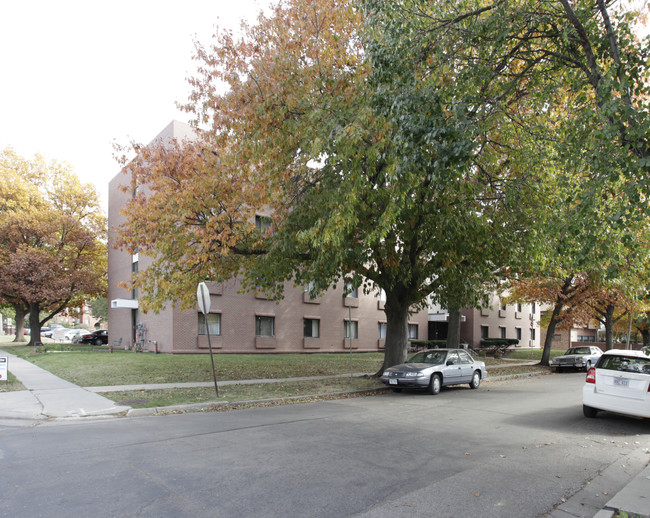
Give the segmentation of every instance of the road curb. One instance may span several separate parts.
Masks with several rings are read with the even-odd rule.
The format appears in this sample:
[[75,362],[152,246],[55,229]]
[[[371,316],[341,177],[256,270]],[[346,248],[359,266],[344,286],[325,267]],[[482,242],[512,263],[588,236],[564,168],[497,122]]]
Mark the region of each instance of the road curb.
[[176,413],[216,411],[225,407],[232,408],[254,406],[283,404],[284,403],[295,403],[311,401],[315,399],[319,400],[340,398],[347,396],[360,396],[389,391],[389,387],[377,387],[379,388],[329,393],[315,394],[289,397],[252,400],[197,403],[193,404],[160,407],[138,408],[127,411],[126,417],[136,417],[166,415]]

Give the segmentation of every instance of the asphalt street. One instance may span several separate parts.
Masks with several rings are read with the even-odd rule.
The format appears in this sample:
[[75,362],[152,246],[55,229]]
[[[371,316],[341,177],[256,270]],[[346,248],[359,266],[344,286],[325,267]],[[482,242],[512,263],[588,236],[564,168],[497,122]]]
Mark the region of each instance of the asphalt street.
[[[0,516],[25,517],[240,517],[244,516],[277,517],[416,517],[534,517],[547,515],[579,491],[581,515],[590,517],[648,463],[650,456],[650,422],[609,414],[586,420],[582,415],[580,394],[585,373],[567,373],[512,381],[484,383],[478,391],[463,387],[445,389],[438,397],[416,392],[391,393],[378,396],[240,410],[83,422],[47,423],[32,428],[0,427],[0,488]],[[617,465],[620,474],[603,482],[602,473]]]

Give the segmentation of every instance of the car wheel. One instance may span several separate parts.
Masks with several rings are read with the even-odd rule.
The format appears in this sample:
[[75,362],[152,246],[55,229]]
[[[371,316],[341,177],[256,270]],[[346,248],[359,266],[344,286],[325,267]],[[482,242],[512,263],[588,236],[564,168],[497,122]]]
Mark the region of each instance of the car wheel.
[[440,393],[442,383],[441,378],[439,374],[433,374],[430,381],[428,388],[428,392],[432,395],[436,395]]
[[556,369],[557,374],[558,373],[561,373],[562,371],[562,369],[559,365]]
[[102,343],[102,342],[101,338],[97,338],[94,342],[95,345],[101,345]]
[[479,371],[478,370],[473,373],[472,380],[469,385],[471,389],[478,389],[480,385],[481,381],[481,376]]
[[585,417],[590,418],[595,418],[597,414],[598,410],[595,408],[584,405],[583,406],[583,413]]

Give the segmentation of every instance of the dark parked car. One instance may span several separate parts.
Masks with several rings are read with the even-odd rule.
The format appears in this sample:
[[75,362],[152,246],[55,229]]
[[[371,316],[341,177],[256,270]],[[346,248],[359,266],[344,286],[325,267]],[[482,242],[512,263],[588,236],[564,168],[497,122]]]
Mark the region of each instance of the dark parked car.
[[407,363],[391,367],[385,370],[379,381],[398,391],[404,388],[414,388],[427,389],[430,394],[434,395],[438,394],[443,386],[468,383],[471,388],[475,389],[479,387],[482,380],[488,377],[484,362],[475,360],[468,352],[462,349],[432,349],[415,354]]
[[98,330],[91,333],[86,334],[81,336],[78,343],[87,343],[91,344],[96,345],[108,344],[108,330]]

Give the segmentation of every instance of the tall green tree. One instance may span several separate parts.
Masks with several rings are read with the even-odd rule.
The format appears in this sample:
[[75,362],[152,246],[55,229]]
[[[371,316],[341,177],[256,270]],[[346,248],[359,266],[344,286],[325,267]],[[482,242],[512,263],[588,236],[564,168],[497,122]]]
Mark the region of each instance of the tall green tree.
[[[137,275],[133,284],[141,289],[143,307],[156,309],[171,299],[192,305],[196,282],[205,278],[221,280],[242,274],[246,287],[280,297],[287,281],[310,287],[314,296],[344,278],[368,291],[385,290],[387,329],[384,368],[402,362],[406,358],[408,313],[425,304],[432,293],[451,307],[460,308],[479,300],[486,284],[495,282],[515,251],[522,251],[525,234],[517,209],[516,194],[533,193],[539,183],[523,181],[518,168],[498,170],[495,146],[486,145],[482,170],[477,166],[477,148],[485,124],[476,129],[477,111],[452,82],[436,81],[434,72],[422,81],[417,60],[400,60],[395,53],[379,67],[378,50],[390,44],[383,25],[372,26],[356,2],[340,0],[294,0],[279,6],[252,26],[244,26],[243,37],[237,40],[228,32],[219,33],[211,47],[197,46],[202,75],[192,80],[194,92],[187,108],[201,129],[195,141],[136,146],[137,157],[124,165],[136,195],[123,212],[126,217],[117,245],[152,256],[153,266]],[[260,215],[269,215],[270,227],[254,224]],[[437,53],[429,57],[444,72],[446,65]]]
[[[428,57],[433,54],[446,56],[450,78],[460,90],[476,92],[473,107],[479,107],[485,118],[499,113],[525,130],[540,146],[522,146],[519,140],[512,149],[523,169],[543,164],[548,173],[542,177],[547,183],[547,210],[539,213],[536,228],[542,245],[519,275],[540,279],[540,291],[554,285],[556,296],[550,297],[558,317],[575,287],[573,279],[588,278],[593,289],[632,295],[647,279],[647,247],[640,237],[647,233],[648,161],[650,126],[648,119],[648,44],[635,36],[634,25],[640,13],[621,2],[552,0],[439,1],[403,0],[388,2],[369,0],[365,3],[376,15],[390,21],[395,46],[404,54],[418,56],[423,71],[429,69]],[[544,357],[547,361],[552,333],[548,333]]]
[[54,162],[49,164],[38,156],[28,161],[8,149],[0,153],[0,211],[0,297],[17,308],[28,307],[32,343],[40,341],[40,328],[56,314],[68,308],[83,304],[86,298],[105,294],[107,278],[106,235],[106,222],[99,203],[98,195],[92,186],[82,184],[66,165]]

